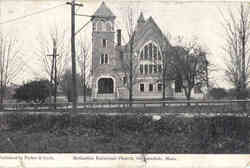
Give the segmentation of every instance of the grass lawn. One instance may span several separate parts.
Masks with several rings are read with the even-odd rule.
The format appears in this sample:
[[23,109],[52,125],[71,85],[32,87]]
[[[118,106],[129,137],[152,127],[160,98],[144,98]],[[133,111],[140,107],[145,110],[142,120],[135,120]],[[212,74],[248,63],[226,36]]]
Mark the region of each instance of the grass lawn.
[[107,115],[78,115],[72,116],[64,114],[62,115],[36,114],[18,114],[13,113],[0,115],[0,153],[9,152],[16,152],[21,153],[25,152],[40,153],[46,152],[53,153],[148,153],[241,153],[250,153],[250,118],[237,117],[233,116],[203,117],[191,117],[191,118],[171,116],[165,116],[155,122],[151,116],[139,115],[105,116]]

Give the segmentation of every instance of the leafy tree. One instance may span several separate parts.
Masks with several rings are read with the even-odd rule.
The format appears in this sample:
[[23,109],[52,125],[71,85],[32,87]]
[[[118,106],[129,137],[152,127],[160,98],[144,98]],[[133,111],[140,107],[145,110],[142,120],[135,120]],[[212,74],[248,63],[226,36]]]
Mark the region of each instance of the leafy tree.
[[209,94],[212,98],[217,99],[221,99],[226,97],[227,96],[227,92],[226,89],[222,88],[212,88],[209,92]]
[[47,80],[42,79],[40,80],[36,80],[28,82],[24,84],[15,90],[15,93],[13,97],[19,101],[33,102],[38,103],[45,103],[46,100],[49,96],[50,82]]

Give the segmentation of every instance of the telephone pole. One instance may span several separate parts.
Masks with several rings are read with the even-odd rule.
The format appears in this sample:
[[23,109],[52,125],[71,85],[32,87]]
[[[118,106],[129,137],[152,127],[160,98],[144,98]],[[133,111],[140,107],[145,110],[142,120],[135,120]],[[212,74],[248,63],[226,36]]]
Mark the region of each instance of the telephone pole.
[[[54,107],[56,110],[56,106],[57,92],[57,68],[56,63],[57,65],[56,58],[56,57],[60,55],[57,54],[57,50],[56,41],[57,40],[53,39],[53,54],[51,55],[46,55],[48,56],[52,56],[52,63],[50,81],[51,85],[53,80],[54,82],[54,86],[55,84],[54,89]],[[50,85],[50,87],[50,104],[51,102],[51,95],[52,89]]]
[[71,5],[71,50],[72,66],[72,81],[73,87],[72,85],[73,93],[73,99],[72,97],[73,105],[73,112],[76,113],[77,107],[77,97],[76,76],[76,69],[75,46],[75,6],[84,6],[81,4],[75,3],[75,0],[70,1],[72,2],[68,2],[65,4]]

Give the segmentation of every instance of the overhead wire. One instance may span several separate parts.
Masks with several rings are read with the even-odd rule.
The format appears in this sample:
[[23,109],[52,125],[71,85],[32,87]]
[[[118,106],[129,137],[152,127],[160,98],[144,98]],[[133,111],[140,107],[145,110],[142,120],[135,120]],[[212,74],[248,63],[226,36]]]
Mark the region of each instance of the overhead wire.
[[65,5],[66,6],[65,2],[64,4],[61,4],[53,7],[38,11],[25,15],[21,16],[8,20],[1,22],[0,21],[0,25],[9,23],[17,21],[28,17],[40,14],[56,8],[60,7]]

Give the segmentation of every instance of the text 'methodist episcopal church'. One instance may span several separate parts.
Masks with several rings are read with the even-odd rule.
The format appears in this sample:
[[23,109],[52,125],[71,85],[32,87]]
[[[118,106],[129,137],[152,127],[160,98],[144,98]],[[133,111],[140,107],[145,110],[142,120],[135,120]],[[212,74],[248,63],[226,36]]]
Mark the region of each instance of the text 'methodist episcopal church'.
[[[126,48],[129,44],[121,45],[122,29],[115,30],[114,27],[116,17],[103,1],[100,6],[96,11],[92,20],[92,25],[93,29],[92,36],[92,97],[95,99],[127,99],[129,95],[129,91],[127,86],[128,76],[122,71],[115,70],[122,64],[122,57],[129,54]],[[145,20],[142,12],[137,20],[135,40],[134,49],[133,51],[139,51],[135,55],[139,61],[135,64],[138,64],[138,75],[136,76],[139,80],[133,86],[133,98],[137,99],[144,98],[152,99],[153,98],[162,98],[162,84],[159,80],[159,74],[162,67],[162,60],[161,51],[159,45],[162,33],[160,29],[151,16]],[[166,97],[183,98],[185,95],[183,89],[178,86],[178,82],[174,81],[168,83],[166,90]],[[193,97],[200,98],[204,95],[201,92],[194,89],[192,95]],[[115,36],[117,37],[115,41]]]

